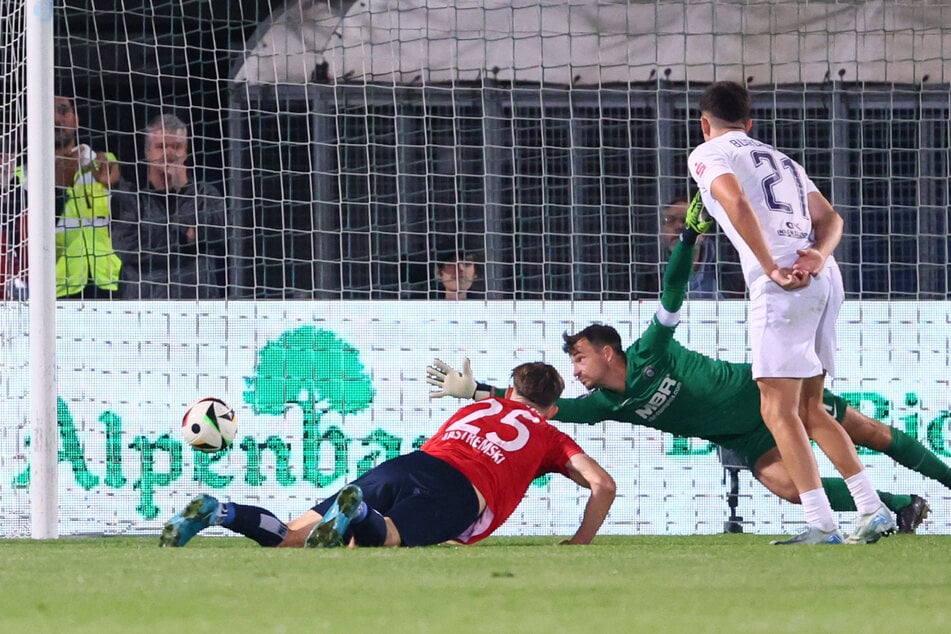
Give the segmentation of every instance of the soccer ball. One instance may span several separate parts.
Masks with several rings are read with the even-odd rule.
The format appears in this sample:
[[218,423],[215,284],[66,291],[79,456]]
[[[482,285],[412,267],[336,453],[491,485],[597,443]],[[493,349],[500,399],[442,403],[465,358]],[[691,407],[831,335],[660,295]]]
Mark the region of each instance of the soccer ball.
[[187,409],[182,422],[182,434],[185,442],[197,450],[207,453],[213,453],[230,447],[236,434],[236,419],[234,410],[222,400],[210,397],[206,397],[195,402]]

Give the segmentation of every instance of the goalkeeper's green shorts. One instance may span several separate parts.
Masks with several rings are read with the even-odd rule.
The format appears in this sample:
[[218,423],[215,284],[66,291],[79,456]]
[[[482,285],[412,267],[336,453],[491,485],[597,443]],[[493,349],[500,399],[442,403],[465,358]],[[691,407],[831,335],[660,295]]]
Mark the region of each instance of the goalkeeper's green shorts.
[[[728,440],[724,439],[719,444],[726,449],[734,451],[737,455],[751,471],[759,458],[776,446],[775,440],[764,423],[750,432]],[[848,403],[841,397],[825,389],[823,399],[827,410],[840,424],[844,418]]]

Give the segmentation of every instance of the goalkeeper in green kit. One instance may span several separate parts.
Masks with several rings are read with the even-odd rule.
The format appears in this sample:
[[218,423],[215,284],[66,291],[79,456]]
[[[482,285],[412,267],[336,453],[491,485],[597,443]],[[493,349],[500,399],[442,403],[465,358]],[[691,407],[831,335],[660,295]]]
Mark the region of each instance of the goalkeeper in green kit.
[[[592,424],[611,420],[642,425],[677,435],[705,439],[732,451],[744,461],[758,481],[782,499],[799,504],[797,491],[760,412],[760,394],[749,365],[716,360],[682,346],[674,337],[693,262],[693,246],[698,235],[710,229],[712,222],[699,222],[700,195],[696,196],[679,244],[674,249],[665,275],[661,305],[644,334],[625,351],[619,333],[609,325],[593,324],[573,335],[564,334],[564,350],[570,355],[576,377],[590,392],[578,398],[559,398],[553,421]],[[951,489],[951,468],[911,436],[864,415],[826,389],[824,399],[827,407],[855,444],[883,452],[901,464]],[[468,358],[461,374],[437,359],[427,370],[427,382],[439,388],[430,397],[486,398],[497,390],[474,380]],[[896,515],[899,532],[912,533],[931,511],[925,499],[919,496],[878,492],[881,499]],[[822,478],[822,483],[834,511],[855,511],[855,505],[843,478]]]

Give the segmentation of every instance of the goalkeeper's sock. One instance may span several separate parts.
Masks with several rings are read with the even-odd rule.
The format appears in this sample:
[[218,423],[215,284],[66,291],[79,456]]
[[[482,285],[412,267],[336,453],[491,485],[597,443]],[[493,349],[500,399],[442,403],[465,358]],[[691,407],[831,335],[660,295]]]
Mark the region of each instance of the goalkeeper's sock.
[[255,541],[263,547],[275,547],[283,541],[288,531],[287,525],[266,509],[258,507],[233,503],[222,503],[222,518],[220,524],[228,529],[241,534]]
[[843,478],[822,478],[821,481],[831,506],[834,511],[855,511],[856,507],[853,499]]
[[386,525],[383,515],[376,510],[370,507],[365,502],[361,504],[361,511],[351,522],[349,529],[358,545],[374,547],[383,546],[386,539]]
[[884,453],[900,464],[929,478],[936,480],[946,487],[951,488],[951,468],[933,453],[917,440],[899,429],[892,428],[892,441]]
[[[838,478],[822,478],[822,485],[828,497],[833,510],[839,512],[847,512],[856,511],[856,506],[845,480]],[[895,512],[911,503],[913,498],[909,495],[894,494],[877,490],[879,498],[889,509]]]
[[878,491],[879,497],[889,510],[896,512],[905,507],[911,504],[913,500],[911,495],[894,494]]

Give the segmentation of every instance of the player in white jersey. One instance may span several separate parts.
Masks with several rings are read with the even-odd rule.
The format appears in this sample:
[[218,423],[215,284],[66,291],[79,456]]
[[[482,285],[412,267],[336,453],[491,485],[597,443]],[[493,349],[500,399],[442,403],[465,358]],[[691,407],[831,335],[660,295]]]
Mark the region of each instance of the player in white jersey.
[[[760,389],[762,414],[798,490],[808,526],[804,532],[779,544],[843,543],[808,440],[813,438],[844,477],[860,514],[854,531],[844,542],[871,543],[895,530],[895,523],[878,496],[850,440],[823,407],[822,399],[825,374],[834,370],[835,322],[844,294],[840,274],[831,254],[841,238],[843,221],[798,163],[774,148],[750,137],[752,103],[747,89],[734,82],[716,82],[705,91],[700,100],[701,126],[705,142],[692,151],[687,164],[711,216],[718,221],[739,253],[750,296],[749,324],[753,375]],[[703,229],[696,207],[686,220],[689,227]]]

